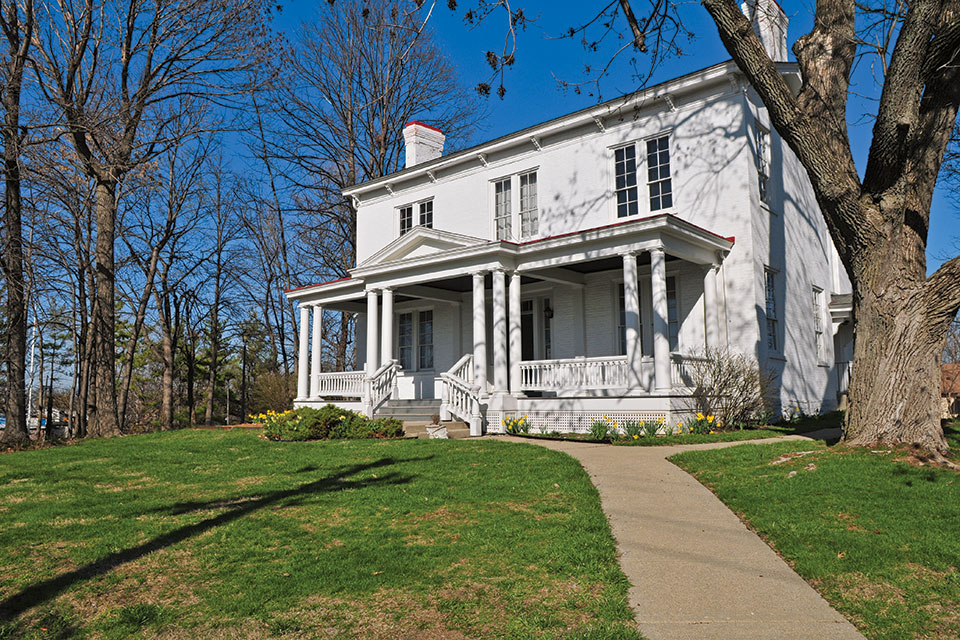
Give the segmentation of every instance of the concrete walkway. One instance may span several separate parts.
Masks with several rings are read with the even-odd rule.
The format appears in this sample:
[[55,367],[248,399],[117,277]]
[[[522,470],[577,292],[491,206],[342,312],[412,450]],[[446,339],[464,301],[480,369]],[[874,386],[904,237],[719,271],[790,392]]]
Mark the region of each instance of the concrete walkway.
[[651,640],[695,640],[850,639],[863,638],[850,623],[833,608],[715,496],[692,477],[665,459],[680,451],[740,445],[744,442],[652,447],[619,447],[583,443],[509,438],[514,441],[538,444],[570,454],[581,462],[598,489],[620,551],[620,564],[633,586],[627,595],[641,632]]

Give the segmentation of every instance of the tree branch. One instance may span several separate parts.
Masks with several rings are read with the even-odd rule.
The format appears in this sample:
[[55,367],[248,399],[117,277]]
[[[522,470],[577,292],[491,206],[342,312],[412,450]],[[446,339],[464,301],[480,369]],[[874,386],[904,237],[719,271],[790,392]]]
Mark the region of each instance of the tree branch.
[[935,327],[945,329],[954,319],[960,309],[960,255],[940,265],[939,269],[927,279],[924,289],[926,311],[930,322]]

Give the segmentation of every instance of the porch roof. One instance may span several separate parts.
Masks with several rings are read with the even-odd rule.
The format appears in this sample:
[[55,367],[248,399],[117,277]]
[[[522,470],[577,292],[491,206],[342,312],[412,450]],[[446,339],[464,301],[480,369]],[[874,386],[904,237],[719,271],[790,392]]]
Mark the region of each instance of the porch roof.
[[609,260],[627,253],[638,253],[661,247],[667,255],[698,264],[718,264],[733,247],[734,240],[709,231],[670,214],[662,214],[523,242],[494,241],[419,226],[392,242],[352,270],[349,278],[287,290],[286,294],[289,299],[312,304],[337,304],[360,300],[368,289],[407,287],[458,277],[471,273],[502,269],[536,277],[555,278],[558,270],[582,274],[584,263]]

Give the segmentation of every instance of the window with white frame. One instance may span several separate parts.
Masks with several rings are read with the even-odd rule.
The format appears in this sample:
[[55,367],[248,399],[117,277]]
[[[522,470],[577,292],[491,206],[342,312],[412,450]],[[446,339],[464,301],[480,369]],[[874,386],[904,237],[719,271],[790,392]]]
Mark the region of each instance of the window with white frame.
[[406,370],[428,370],[434,368],[433,310],[427,310],[414,312],[406,312],[397,314],[397,349],[399,366]]
[[651,212],[671,208],[673,204],[672,199],[672,185],[670,161],[669,140],[669,135],[663,135],[646,141],[648,181],[648,186]]
[[418,318],[418,367],[420,370],[433,369],[434,365],[433,324],[433,314],[432,310],[419,311]]
[[778,324],[776,294],[775,278],[776,272],[768,267],[764,269],[765,283],[765,302],[767,333],[767,344],[768,350],[779,353]]
[[511,178],[505,178],[494,183],[494,213],[496,228],[496,236],[497,240],[508,240],[512,239],[512,229]]
[[619,148],[614,151],[615,161],[615,187],[617,206],[617,217],[622,218],[639,214],[637,183],[636,149],[634,143],[624,147]]
[[400,367],[406,370],[413,370],[413,313],[401,313],[397,315],[398,323],[398,359]]
[[666,295],[667,299],[669,347],[672,352],[678,351],[679,323],[677,286],[676,277],[666,277]]
[[424,227],[431,228],[433,227],[433,200],[428,200],[419,204],[419,224]]
[[770,172],[770,135],[768,130],[762,126],[759,122],[755,122],[755,158],[757,170],[758,180],[759,195],[761,202],[768,203],[768,184]]
[[413,205],[408,205],[399,208],[400,234],[401,236],[412,230],[414,225],[413,220]]
[[537,171],[533,171],[519,175],[520,203],[520,214],[521,238],[527,238],[536,235],[538,231],[537,175]]
[[814,327],[815,342],[815,346],[818,362],[825,362],[826,358],[824,336],[823,325],[823,291],[817,287],[812,287],[813,301]]

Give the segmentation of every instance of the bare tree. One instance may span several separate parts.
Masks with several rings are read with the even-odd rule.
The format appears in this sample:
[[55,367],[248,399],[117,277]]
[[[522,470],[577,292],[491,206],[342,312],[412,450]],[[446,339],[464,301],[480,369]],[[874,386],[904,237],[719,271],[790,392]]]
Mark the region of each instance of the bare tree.
[[[268,172],[271,197],[261,206],[280,209],[275,172],[278,168],[288,189],[297,218],[290,223],[279,215],[276,227],[278,266],[293,270],[302,278],[342,278],[355,264],[356,211],[352,202],[341,195],[342,188],[394,172],[402,166],[403,128],[411,119],[426,119],[444,131],[451,147],[466,139],[475,126],[481,110],[474,93],[463,89],[458,83],[453,65],[447,60],[408,3],[396,0],[370,4],[359,0],[346,0],[329,6],[315,23],[303,26],[285,60],[284,82],[273,95],[274,130],[267,140],[259,111],[257,125],[262,134],[257,154]],[[325,335],[333,345],[337,367],[345,366],[352,324],[345,314],[336,329]],[[292,268],[285,252],[286,224],[297,234],[301,250]],[[296,285],[286,273],[280,277],[286,287]],[[288,320],[293,325],[292,308]]]
[[61,110],[64,131],[76,152],[84,170],[96,186],[96,304],[94,316],[94,350],[96,357],[96,414],[90,430],[91,435],[112,435],[119,432],[115,389],[114,310],[115,278],[114,250],[117,197],[125,176],[134,168],[148,162],[175,143],[171,130],[182,136],[185,126],[170,127],[174,122],[193,121],[199,131],[206,123],[201,119],[193,120],[183,96],[195,96],[210,100],[223,100],[236,93],[239,73],[268,54],[262,18],[268,11],[260,0],[134,0],[128,3],[110,2],[103,4],[88,0],[64,0],[56,5],[46,5],[38,32],[38,75],[44,95]]
[[20,161],[22,136],[20,118],[22,85],[34,29],[34,0],[6,0],[0,4],[0,28],[7,43],[1,72],[4,80],[2,99],[4,112],[3,131],[4,157],[4,248],[2,259],[4,280],[6,287],[6,311],[7,315],[4,356],[7,379],[6,414],[6,425],[0,440],[7,442],[18,442],[28,439],[26,420],[25,369],[27,318],[23,269],[21,181]]

